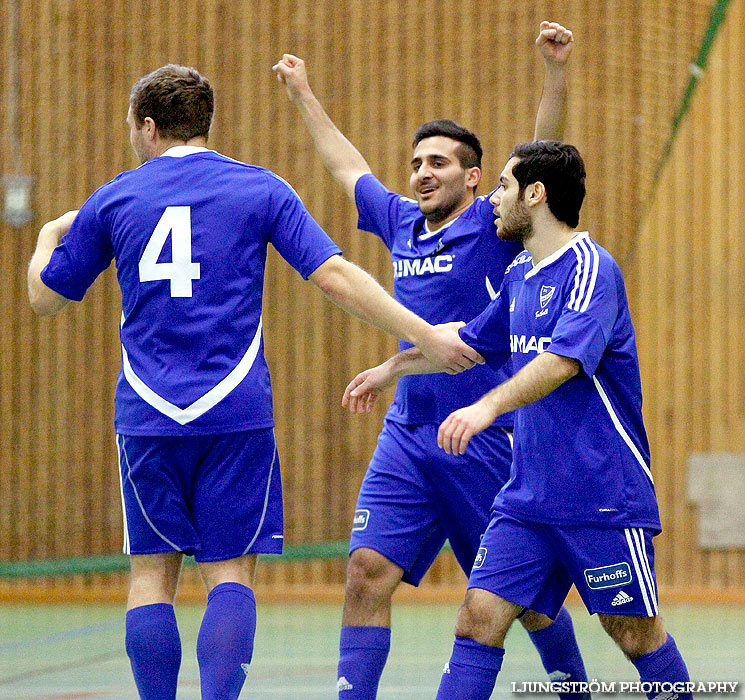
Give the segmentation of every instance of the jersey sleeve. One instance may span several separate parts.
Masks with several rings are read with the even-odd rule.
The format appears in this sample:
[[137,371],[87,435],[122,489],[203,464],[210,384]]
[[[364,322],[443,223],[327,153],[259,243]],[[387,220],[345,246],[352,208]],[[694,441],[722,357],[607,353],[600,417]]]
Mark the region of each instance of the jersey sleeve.
[[325,261],[342,251],[310,215],[302,202],[290,185],[277,176],[268,176],[270,191],[267,219],[269,223],[268,239],[284,259],[306,279]]
[[[613,271],[605,261],[595,261],[589,266],[586,285],[582,285],[582,275],[577,275],[567,291],[565,305],[553,331],[550,345],[545,349],[549,352],[574,359],[580,362],[585,373],[590,377],[595,373],[605,350],[612,337],[613,329],[618,317],[619,309],[618,291]],[[593,271],[598,272],[593,279]]]
[[41,280],[49,288],[67,298],[76,301],[81,301],[89,288],[101,272],[108,268],[113,258],[113,250],[109,233],[99,222],[94,194],[81,208],[67,233],[53,252],[49,262],[41,272]]
[[414,201],[390,191],[372,174],[365,174],[358,179],[355,188],[355,200],[358,211],[358,228],[378,235],[389,249],[392,249],[395,232],[399,228],[402,216],[408,212],[418,211],[418,205]]
[[458,331],[463,341],[482,355],[489,366],[496,370],[500,370],[510,358],[509,331],[509,314],[506,287],[504,283],[497,295],[484,310],[484,311]]

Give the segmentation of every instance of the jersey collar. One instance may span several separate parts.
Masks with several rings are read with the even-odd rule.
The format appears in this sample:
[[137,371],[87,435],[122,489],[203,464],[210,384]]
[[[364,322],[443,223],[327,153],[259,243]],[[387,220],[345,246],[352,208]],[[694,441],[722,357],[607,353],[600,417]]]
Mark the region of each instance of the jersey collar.
[[525,280],[535,275],[542,269],[550,265],[562,257],[566,251],[573,247],[579,240],[589,237],[589,233],[586,231],[582,232],[577,232],[571,240],[549,256],[545,258],[526,273]]
[[170,148],[161,155],[161,157],[165,156],[170,157],[181,157],[195,153],[206,152],[210,150],[204,147],[183,145],[179,146],[175,146]]
[[424,232],[417,237],[421,241],[426,240],[444,231],[451,226],[460,218],[461,214],[459,215],[436,230],[431,232],[429,229],[427,220],[425,218],[424,227]]

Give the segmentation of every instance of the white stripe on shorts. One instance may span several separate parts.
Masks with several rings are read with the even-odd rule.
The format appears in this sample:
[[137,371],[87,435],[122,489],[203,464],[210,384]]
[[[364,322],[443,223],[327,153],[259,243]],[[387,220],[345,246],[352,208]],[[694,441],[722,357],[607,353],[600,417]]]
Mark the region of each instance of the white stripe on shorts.
[[638,551],[636,543],[630,529],[624,529],[624,533],[626,537],[640,589],[648,616],[653,618],[657,613],[656,602],[653,595],[651,601],[646,580],[646,572],[643,573],[642,567],[645,563],[648,568],[648,562],[646,562],[646,554]]
[[247,546],[242,555],[246,555],[256,540],[263,526],[268,505],[269,496],[270,492],[270,488],[273,470],[277,455],[276,441],[276,437],[273,430],[272,432],[274,440],[274,451],[267,482],[265,496],[262,513],[258,527],[253,537]]
[[121,465],[121,451],[119,443],[119,435],[116,435],[117,456],[119,473],[120,493],[122,506],[123,524],[123,553],[128,554],[130,553],[130,546],[128,530],[127,519],[124,497],[123,483]]
[[636,544],[637,550],[640,554],[640,559],[649,590],[652,604],[656,614],[658,611],[658,604],[655,585],[650,566],[646,552],[646,545],[644,537],[644,531],[640,528],[636,528],[632,530]]
[[154,532],[165,542],[175,550],[178,551],[183,551],[183,549],[169,540],[166,536],[161,533],[150,519],[145,510],[131,475],[131,466],[130,466],[124,442],[124,436],[120,436],[122,452],[124,456],[128,472],[128,476],[141,511],[146,521]]

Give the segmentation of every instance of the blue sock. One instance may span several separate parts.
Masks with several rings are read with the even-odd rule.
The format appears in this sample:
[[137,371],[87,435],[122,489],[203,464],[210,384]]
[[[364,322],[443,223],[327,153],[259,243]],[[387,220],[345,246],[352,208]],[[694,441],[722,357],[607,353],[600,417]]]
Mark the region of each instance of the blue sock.
[[337,681],[338,697],[342,700],[372,700],[376,698],[379,681],[386,662],[390,647],[391,632],[389,628],[373,626],[343,626],[340,632],[340,654],[338,666]]
[[498,673],[501,668],[504,652],[503,648],[486,646],[468,638],[456,637],[451,658],[444,670],[436,698],[440,700],[488,700],[492,693]]
[[178,674],[181,661],[181,643],[173,606],[169,604],[151,604],[133,608],[126,613],[125,631],[125,645],[130,661],[137,689],[142,700],[175,700]]
[[[657,688],[647,695],[650,700],[661,694],[668,692],[667,684],[686,682],[690,680],[687,668],[672,636],[668,635],[667,640],[659,649],[632,660],[634,665],[639,673],[642,683],[652,683],[665,684],[665,686]],[[692,700],[693,696],[691,692],[676,693],[678,700]]]
[[227,582],[215,586],[209,594],[207,605],[198,636],[197,645],[197,656],[200,672],[202,700],[237,700],[244,683],[252,656],[256,622],[256,607],[254,595],[251,589],[236,582]]
[[[571,616],[566,608],[562,606],[561,610],[551,625],[541,630],[529,633],[530,638],[537,650],[550,680],[557,682],[564,681],[587,682],[587,677],[583,662],[574,632]],[[559,693],[560,700],[575,700],[586,696],[579,693]]]

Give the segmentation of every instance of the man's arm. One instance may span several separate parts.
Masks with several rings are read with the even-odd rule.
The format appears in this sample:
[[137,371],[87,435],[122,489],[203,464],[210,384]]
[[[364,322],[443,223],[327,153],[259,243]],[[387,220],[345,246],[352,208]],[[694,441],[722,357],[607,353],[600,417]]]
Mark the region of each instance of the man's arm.
[[284,54],[282,59],[273,67],[278,81],[286,87],[289,98],[298,108],[312,137],[316,149],[325,165],[332,175],[342,186],[348,196],[354,201],[356,181],[363,175],[372,172],[364,158],[333,123],[309,87],[304,60],[289,54]]
[[36,313],[42,316],[54,315],[67,305],[70,300],[47,287],[41,279],[41,272],[49,262],[52,254],[62,237],[66,234],[75,218],[77,211],[70,211],[58,218],[45,224],[39,234],[36,249],[31,259],[27,275],[28,293],[31,306]]
[[390,334],[403,339],[420,348],[423,354],[441,370],[454,374],[483,362],[481,355],[464,343],[458,335],[457,328],[465,324],[461,323],[432,326],[396,301],[367,273],[338,255],[334,255],[318,267],[308,278],[332,301],[354,316]]
[[548,351],[539,355],[508,380],[493,389],[472,405],[460,409],[450,414],[441,425],[438,432],[438,445],[449,454],[463,454],[471,437],[487,428],[499,416],[542,399],[578,373],[581,367],[580,362],[574,359],[554,354]]
[[[396,383],[402,376],[412,374],[426,374],[440,372],[439,368],[427,359],[418,348],[414,347],[400,352],[390,358],[380,365],[363,371],[356,376],[346,387],[342,400],[342,407],[348,408],[351,413],[370,413],[382,391]],[[445,324],[450,325],[457,329],[461,323]]]
[[567,87],[564,72],[565,65],[571,51],[573,39],[572,32],[558,23],[543,21],[540,26],[540,31],[535,43],[544,58],[545,70],[543,91],[536,119],[534,137],[537,140],[543,139],[562,140],[566,121],[567,103]]

